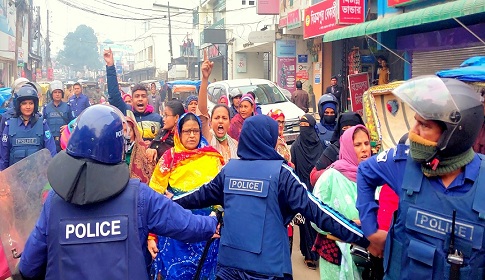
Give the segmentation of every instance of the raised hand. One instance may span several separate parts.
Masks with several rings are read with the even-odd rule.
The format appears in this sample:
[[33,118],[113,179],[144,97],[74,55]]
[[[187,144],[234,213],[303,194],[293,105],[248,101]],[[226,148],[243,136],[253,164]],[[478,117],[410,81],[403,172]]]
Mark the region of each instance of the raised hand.
[[204,50],[204,61],[201,67],[202,76],[203,78],[208,80],[212,71],[212,70],[214,63],[215,62],[211,62],[208,58],[207,50]]
[[114,65],[114,61],[113,54],[111,48],[107,49],[109,50],[104,50],[104,52],[103,56],[107,66],[112,66]]

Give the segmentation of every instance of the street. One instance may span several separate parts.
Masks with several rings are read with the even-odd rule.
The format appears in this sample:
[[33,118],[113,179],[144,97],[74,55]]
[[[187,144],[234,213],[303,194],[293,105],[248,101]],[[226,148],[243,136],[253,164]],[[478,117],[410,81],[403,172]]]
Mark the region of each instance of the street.
[[312,270],[307,268],[304,262],[304,259],[299,249],[299,227],[295,225],[294,230],[294,234],[292,254],[291,256],[293,273],[293,278],[296,280],[320,280],[318,264],[316,270]]

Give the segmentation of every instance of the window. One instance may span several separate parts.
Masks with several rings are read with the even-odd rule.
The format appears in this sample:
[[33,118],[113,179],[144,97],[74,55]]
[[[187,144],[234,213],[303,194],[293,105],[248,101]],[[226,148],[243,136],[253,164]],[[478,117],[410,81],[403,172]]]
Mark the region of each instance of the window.
[[150,46],[148,49],[148,61],[152,62],[153,60],[153,46]]
[[249,5],[255,5],[255,1],[253,0],[249,0]]
[[242,0],[242,5],[246,5],[246,0]]

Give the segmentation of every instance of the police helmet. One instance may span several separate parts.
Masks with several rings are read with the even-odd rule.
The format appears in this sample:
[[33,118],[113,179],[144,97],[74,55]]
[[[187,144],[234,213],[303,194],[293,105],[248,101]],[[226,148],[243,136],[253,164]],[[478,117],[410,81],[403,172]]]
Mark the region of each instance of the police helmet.
[[28,79],[22,77],[17,79],[13,82],[12,89],[12,94],[16,93],[21,87],[30,82]]
[[20,114],[20,105],[23,101],[28,100],[32,100],[34,103],[34,110],[33,114],[37,114],[38,110],[39,101],[36,88],[28,84],[26,84],[20,88],[14,95],[15,105],[15,109],[18,115]]
[[82,112],[77,119],[75,127],[72,132],[69,139],[66,151],[71,156],[90,159],[99,162],[109,164],[117,164],[123,161],[125,146],[124,130],[126,127],[126,121],[122,113],[116,108],[112,106],[102,105],[97,104],[89,107]]
[[442,78],[432,75],[428,75],[411,79],[393,90],[393,93],[412,108],[419,115],[426,120],[432,120],[445,125],[444,130],[438,142],[438,156],[448,157],[460,154],[470,149],[478,136],[482,124],[483,114],[483,105],[480,100],[480,95],[468,85],[455,79]]
[[335,111],[335,115],[338,115],[338,102],[336,98],[333,94],[325,94],[321,96],[318,102],[318,112],[320,116],[322,116],[324,112],[323,111],[323,105],[325,105],[327,103],[334,103],[336,108],[337,108]]
[[64,90],[62,82],[58,80],[55,80],[51,82],[49,88],[50,92],[50,96],[52,99],[52,94],[54,90],[61,90],[62,94],[62,98],[64,98]]
[[229,94],[229,98],[231,101],[231,103],[233,99],[237,97],[242,97],[243,94],[242,93],[238,88],[234,88],[230,90]]

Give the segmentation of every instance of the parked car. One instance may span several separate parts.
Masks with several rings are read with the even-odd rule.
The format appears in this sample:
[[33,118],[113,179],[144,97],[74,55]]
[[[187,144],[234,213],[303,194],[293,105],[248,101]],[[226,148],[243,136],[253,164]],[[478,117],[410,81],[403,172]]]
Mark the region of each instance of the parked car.
[[272,109],[281,109],[285,115],[286,119],[284,132],[285,140],[289,143],[293,142],[299,134],[300,129],[299,124],[299,117],[305,114],[305,113],[288,99],[273,82],[263,79],[237,79],[233,80],[229,80],[219,81],[212,83],[208,86],[208,101],[209,111],[215,106],[222,95],[226,95],[229,100],[229,92],[234,89],[238,89],[243,94],[244,94],[250,91],[254,92],[256,96],[256,103],[261,106],[263,114],[267,114]]
[[284,88],[277,86],[278,89],[284,94],[287,99],[291,101],[291,92],[288,90]]

